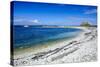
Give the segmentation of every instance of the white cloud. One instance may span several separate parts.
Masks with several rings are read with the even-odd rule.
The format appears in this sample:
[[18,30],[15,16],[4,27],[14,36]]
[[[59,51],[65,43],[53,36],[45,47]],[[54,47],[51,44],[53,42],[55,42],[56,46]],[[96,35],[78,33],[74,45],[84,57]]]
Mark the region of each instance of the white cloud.
[[29,19],[17,18],[19,19],[14,19],[14,24],[17,25],[32,25],[40,23],[39,22],[39,20],[37,19]]
[[36,19],[31,20],[23,19],[14,19],[14,22],[30,22],[34,23],[38,23],[40,22]]
[[37,23],[38,23],[40,22],[36,19],[32,20],[30,20],[30,22]]
[[96,9],[92,9],[92,10],[85,11],[84,14],[92,14],[97,13],[97,10]]

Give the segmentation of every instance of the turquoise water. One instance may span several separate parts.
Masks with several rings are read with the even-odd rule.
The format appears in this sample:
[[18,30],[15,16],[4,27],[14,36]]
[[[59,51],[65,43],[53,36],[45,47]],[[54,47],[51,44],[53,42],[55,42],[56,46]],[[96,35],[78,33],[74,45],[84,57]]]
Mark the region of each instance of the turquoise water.
[[13,26],[13,42],[14,46],[13,44],[14,48],[18,48],[23,47],[24,49],[25,46],[30,47],[28,46],[33,46],[41,43],[44,42],[52,41],[60,39],[65,39],[63,38],[69,39],[74,37],[78,35],[78,33],[82,31],[82,30],[74,28],[44,28],[31,26],[27,27],[21,26]]

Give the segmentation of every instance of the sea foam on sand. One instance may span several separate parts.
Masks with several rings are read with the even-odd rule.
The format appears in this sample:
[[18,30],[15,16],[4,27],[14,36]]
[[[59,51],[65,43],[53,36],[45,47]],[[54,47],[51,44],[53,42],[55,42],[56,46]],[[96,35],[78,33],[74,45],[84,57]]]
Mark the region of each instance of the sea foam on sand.
[[97,59],[97,28],[95,27],[83,28],[85,27],[75,27],[78,28],[85,30],[84,31],[80,33],[79,34],[78,36],[70,40],[68,40],[60,41],[51,46],[49,46],[46,48],[39,50],[38,48],[36,53],[36,50],[35,53],[31,51],[32,52],[27,52],[23,54],[19,55],[16,55],[12,61],[13,61],[13,65],[16,66],[32,65],[43,64],[48,64],[63,63],[72,63],[81,62],[85,62],[96,61]]

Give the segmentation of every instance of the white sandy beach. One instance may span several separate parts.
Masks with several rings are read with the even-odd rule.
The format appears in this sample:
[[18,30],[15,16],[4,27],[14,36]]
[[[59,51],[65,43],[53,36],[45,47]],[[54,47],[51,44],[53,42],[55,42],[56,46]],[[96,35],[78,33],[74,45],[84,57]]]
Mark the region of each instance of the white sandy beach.
[[45,46],[41,47],[40,45],[40,47],[44,49],[36,49],[36,51],[34,51],[31,49],[32,50],[28,49],[26,50],[27,52],[21,54],[21,52],[19,55],[15,55],[13,60],[14,62],[14,66],[32,65],[43,64],[48,64],[63,63],[70,63],[85,62],[96,61],[97,59],[97,28],[95,27],[87,28],[79,27],[75,27],[78,28],[83,29],[84,31],[80,33],[79,34],[78,36],[70,40],[64,40],[57,42],[56,42],[50,46]]

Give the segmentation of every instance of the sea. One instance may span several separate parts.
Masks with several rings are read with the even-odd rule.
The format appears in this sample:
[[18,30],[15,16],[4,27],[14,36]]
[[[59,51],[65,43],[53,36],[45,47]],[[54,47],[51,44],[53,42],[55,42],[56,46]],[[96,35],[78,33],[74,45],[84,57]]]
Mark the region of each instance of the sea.
[[13,28],[12,32],[13,30],[13,48],[15,49],[19,48],[23,48],[35,46],[38,44],[40,45],[44,45],[40,43],[42,43],[56,41],[57,40],[68,39],[76,37],[78,34],[79,36],[79,34],[82,30],[81,29],[73,28],[57,28],[59,27],[55,28],[48,28],[33,26],[27,26],[29,27],[25,26],[22,26],[14,25]]

